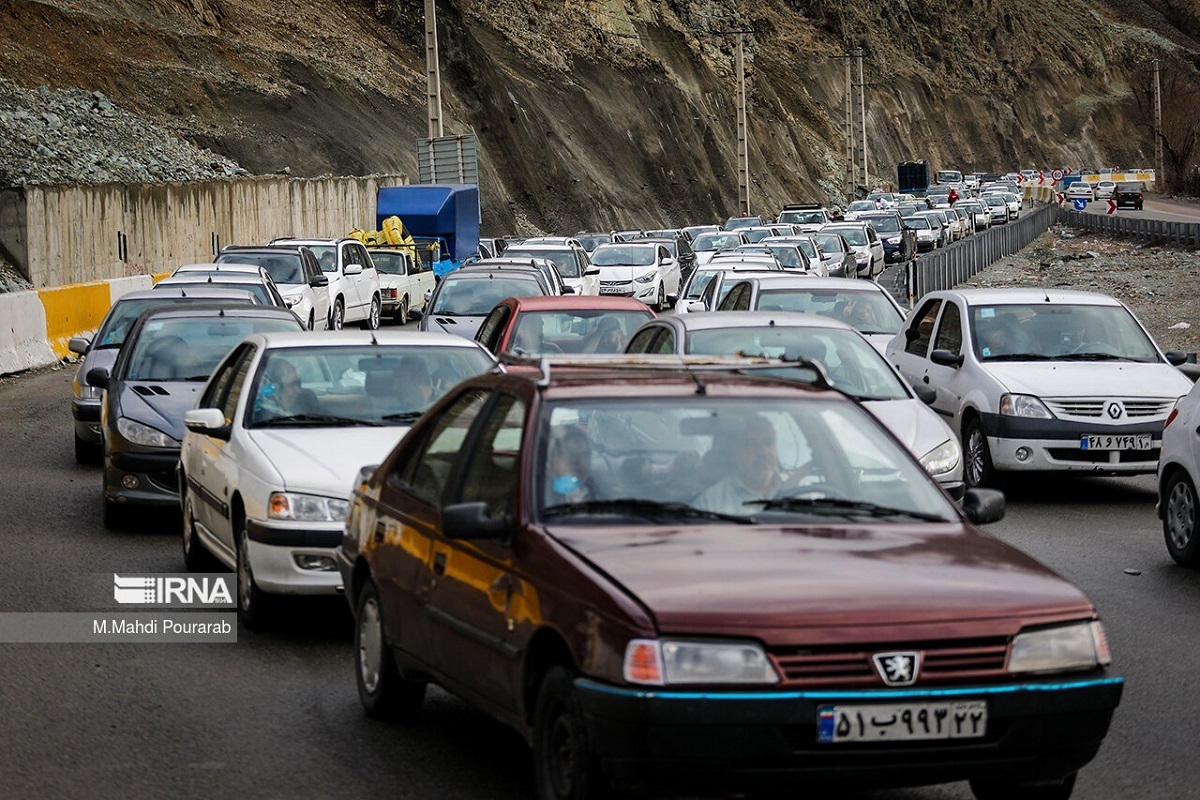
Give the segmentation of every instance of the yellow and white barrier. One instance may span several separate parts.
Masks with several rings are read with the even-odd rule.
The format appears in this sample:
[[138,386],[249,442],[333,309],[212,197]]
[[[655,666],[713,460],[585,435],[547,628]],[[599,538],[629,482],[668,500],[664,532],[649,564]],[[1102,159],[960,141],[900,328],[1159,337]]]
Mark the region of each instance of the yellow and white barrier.
[[137,276],[21,292],[0,294],[0,375],[52,364],[64,358],[69,353],[67,345],[71,337],[94,331],[116,299],[127,292],[151,288],[155,280],[164,276]]

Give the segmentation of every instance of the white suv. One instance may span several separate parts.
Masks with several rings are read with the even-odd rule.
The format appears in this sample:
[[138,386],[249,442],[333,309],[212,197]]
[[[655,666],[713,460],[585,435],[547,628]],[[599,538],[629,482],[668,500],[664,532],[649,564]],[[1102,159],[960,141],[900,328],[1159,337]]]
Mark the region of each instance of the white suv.
[[923,384],[937,391],[932,405],[961,436],[965,460],[964,478],[969,489],[998,481],[998,472],[1036,471],[1120,475],[1153,473],[1157,469],[1165,421],[1178,400],[1192,388],[1192,382],[1174,366],[1187,359],[1184,353],[1163,354],[1129,309],[1113,297],[1089,292],[1016,288],[932,291],[919,302],[886,348],[887,358],[913,386]]
[[382,301],[378,274],[370,255],[362,243],[350,238],[309,239],[281,238],[270,241],[271,245],[301,245],[307,247],[315,254],[323,272],[329,279],[330,314],[328,328],[339,331],[346,323],[358,321],[366,329],[378,329],[382,310]]

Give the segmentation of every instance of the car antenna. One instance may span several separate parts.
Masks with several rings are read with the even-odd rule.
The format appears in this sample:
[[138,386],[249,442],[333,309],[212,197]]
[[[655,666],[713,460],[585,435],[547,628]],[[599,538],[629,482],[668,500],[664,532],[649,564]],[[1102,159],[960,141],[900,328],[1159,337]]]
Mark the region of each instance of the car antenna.
[[693,372],[689,366],[685,365],[685,371],[693,380],[697,386],[696,393],[698,395],[707,395],[706,387],[697,374]]

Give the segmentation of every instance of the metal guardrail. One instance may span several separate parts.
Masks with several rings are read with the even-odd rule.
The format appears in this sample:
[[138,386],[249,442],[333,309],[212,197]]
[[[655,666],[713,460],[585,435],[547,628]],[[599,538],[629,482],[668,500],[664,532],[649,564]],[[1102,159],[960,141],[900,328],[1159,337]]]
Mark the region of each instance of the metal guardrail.
[[1058,212],[1058,221],[1085,230],[1133,239],[1154,244],[1176,244],[1195,247],[1200,247],[1200,223],[1189,223],[1160,220],[1092,214],[1061,208]]
[[1056,219],[1057,205],[1046,205],[1034,209],[1018,219],[973,235],[940,250],[922,255],[907,266],[905,286],[909,308],[927,292],[952,288],[969,279],[980,271],[1001,258],[1018,252],[1047,230]]

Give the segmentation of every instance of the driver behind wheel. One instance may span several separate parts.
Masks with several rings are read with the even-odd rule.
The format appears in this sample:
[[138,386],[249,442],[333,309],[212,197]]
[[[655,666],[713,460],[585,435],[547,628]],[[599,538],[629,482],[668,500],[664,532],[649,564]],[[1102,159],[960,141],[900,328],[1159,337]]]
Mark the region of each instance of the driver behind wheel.
[[774,425],[764,417],[756,414],[747,417],[744,431],[730,443],[730,461],[733,471],[701,493],[694,504],[699,508],[720,513],[743,515],[757,511],[752,501],[773,498],[784,486],[784,478],[780,469]]

